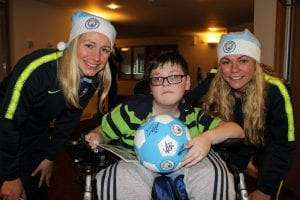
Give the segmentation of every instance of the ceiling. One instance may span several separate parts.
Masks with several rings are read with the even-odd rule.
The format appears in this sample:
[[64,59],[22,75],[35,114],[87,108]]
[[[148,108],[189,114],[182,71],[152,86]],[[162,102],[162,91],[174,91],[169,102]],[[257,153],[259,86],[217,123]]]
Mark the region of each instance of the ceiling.
[[[103,17],[109,19],[116,27],[118,34],[118,38],[156,37],[165,36],[174,36],[193,35],[207,30],[208,27],[220,27],[225,28],[253,22],[254,0],[34,0],[41,2],[51,4],[51,5],[73,10],[85,10],[89,11],[92,7]],[[104,6],[113,2],[119,4],[121,8],[114,10],[110,10]]]

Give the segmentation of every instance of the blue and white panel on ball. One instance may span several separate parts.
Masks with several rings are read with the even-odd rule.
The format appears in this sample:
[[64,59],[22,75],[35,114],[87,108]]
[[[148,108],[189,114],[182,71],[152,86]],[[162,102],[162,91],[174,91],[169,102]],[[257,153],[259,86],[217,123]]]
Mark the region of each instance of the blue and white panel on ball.
[[134,138],[135,150],[139,159],[140,163],[152,171],[164,174],[173,172],[181,167],[181,161],[183,157],[188,153],[188,149],[184,148],[185,144],[187,144],[191,138],[189,131],[185,124],[178,119],[170,115],[158,115],[151,118],[138,129]]

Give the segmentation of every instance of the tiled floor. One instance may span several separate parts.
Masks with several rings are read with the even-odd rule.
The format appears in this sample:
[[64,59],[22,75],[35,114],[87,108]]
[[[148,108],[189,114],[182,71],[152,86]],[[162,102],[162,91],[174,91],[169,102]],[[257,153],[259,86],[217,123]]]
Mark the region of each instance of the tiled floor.
[[[82,171],[78,169],[76,165],[73,162],[70,156],[64,151],[60,153],[58,160],[57,159],[52,179],[51,186],[49,190],[49,200],[83,200],[83,194],[84,188],[79,182],[78,177]],[[76,132],[73,134],[73,138],[78,138],[80,133],[96,127],[96,122],[93,120],[85,120],[76,128]],[[300,200],[300,196],[298,196],[291,192],[283,188],[281,192],[279,200]],[[249,191],[253,190],[255,183],[254,179],[248,179],[248,187]]]

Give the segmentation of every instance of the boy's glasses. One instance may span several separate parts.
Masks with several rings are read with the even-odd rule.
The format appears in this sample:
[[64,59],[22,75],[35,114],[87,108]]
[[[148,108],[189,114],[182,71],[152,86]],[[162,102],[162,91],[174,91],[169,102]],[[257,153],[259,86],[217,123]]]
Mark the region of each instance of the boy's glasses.
[[152,86],[158,86],[163,85],[165,79],[170,84],[177,84],[182,82],[182,78],[188,76],[186,75],[169,75],[171,76],[163,77],[151,77],[150,76],[149,81]]

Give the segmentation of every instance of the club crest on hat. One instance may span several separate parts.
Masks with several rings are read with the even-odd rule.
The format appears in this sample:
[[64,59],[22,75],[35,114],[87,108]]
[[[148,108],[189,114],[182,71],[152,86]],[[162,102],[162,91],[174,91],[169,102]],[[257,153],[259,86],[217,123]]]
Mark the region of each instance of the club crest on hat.
[[78,11],[73,14],[72,19],[72,27],[69,38],[68,44],[64,43],[65,44],[61,43],[58,47],[58,49],[62,51],[63,50],[69,46],[74,39],[82,34],[89,32],[96,32],[100,33],[104,35],[109,39],[111,46],[112,47],[113,47],[115,42],[116,36],[116,31],[114,27],[111,23],[111,22],[99,16],[95,15],[82,11]]
[[94,18],[89,18],[85,23],[85,27],[88,29],[97,29],[100,25],[100,23],[98,19]]
[[236,47],[236,43],[233,41],[229,41],[225,43],[223,47],[223,51],[226,53],[229,53],[234,51]]

